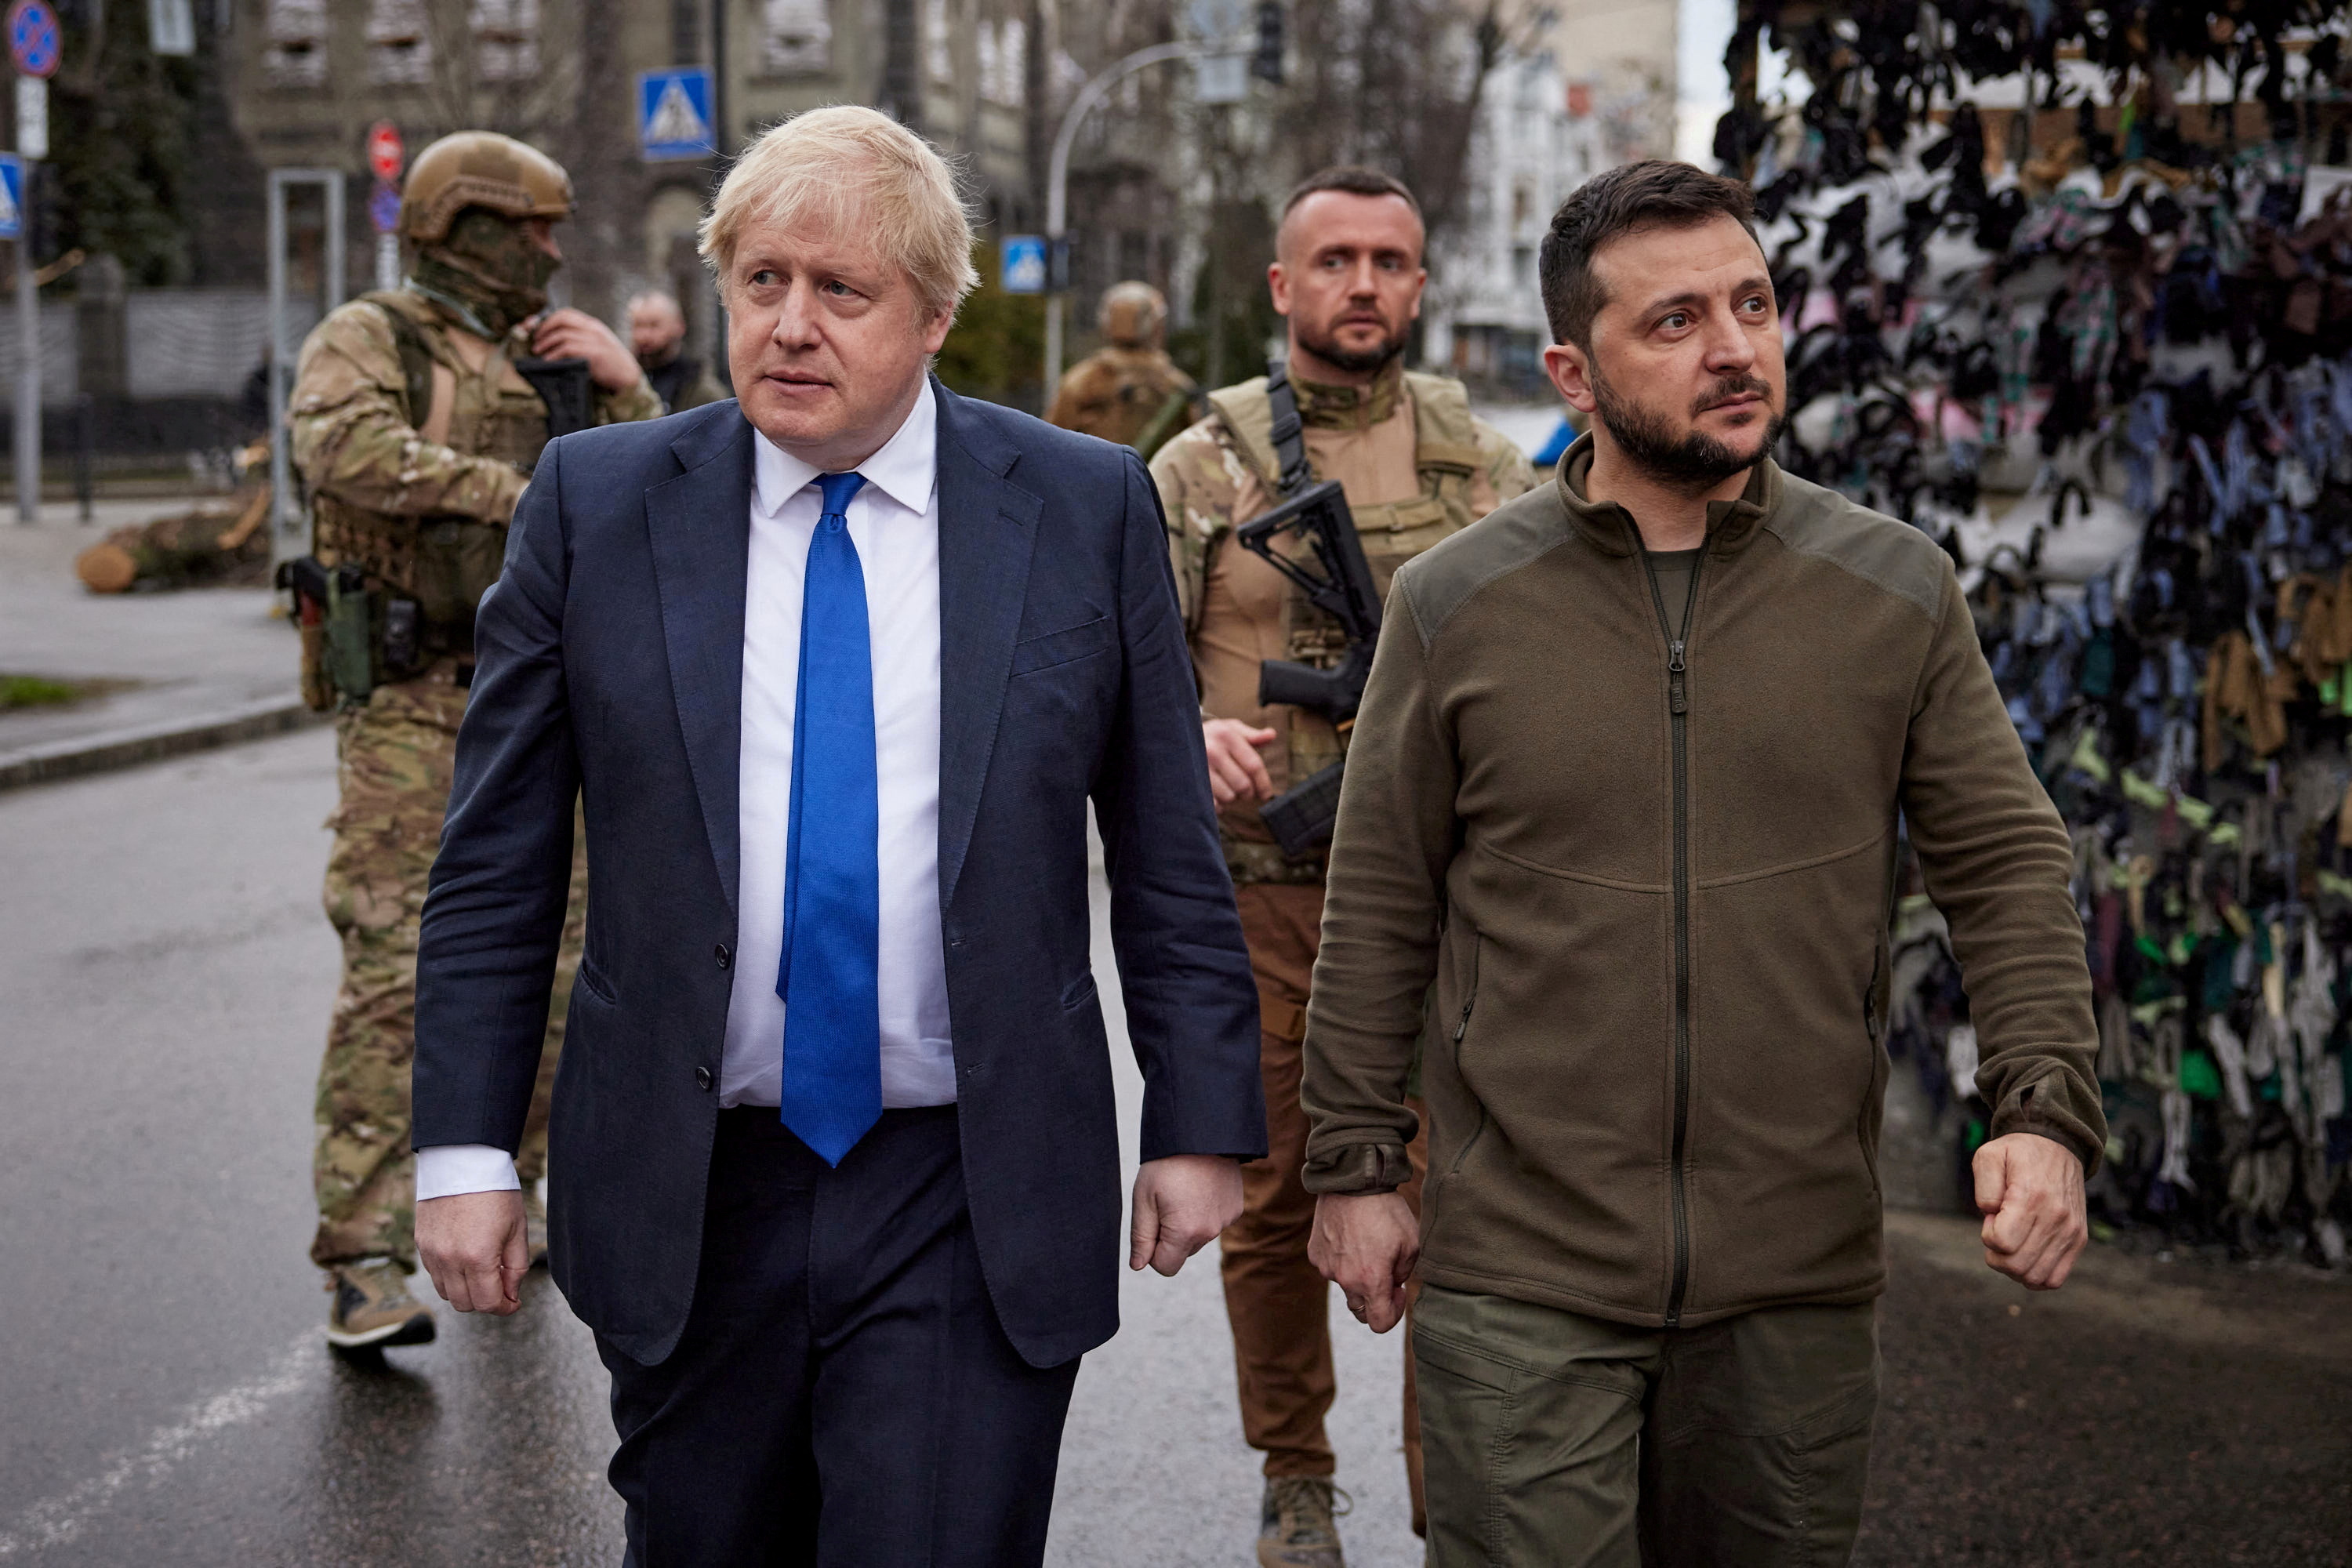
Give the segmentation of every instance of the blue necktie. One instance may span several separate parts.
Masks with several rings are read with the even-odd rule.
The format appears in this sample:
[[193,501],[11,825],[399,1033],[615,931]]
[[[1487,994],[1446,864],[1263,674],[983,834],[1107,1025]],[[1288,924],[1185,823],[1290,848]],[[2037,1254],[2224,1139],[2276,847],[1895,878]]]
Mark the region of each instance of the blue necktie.
[[878,935],[878,805],[869,624],[862,566],[847,529],[845,507],[865,480],[856,472],[819,476],[823,510],[805,566],[787,839],[784,933],[777,991],[786,1004],[780,1114],[785,1125],[830,1165],[837,1166],[881,1113],[877,973]]

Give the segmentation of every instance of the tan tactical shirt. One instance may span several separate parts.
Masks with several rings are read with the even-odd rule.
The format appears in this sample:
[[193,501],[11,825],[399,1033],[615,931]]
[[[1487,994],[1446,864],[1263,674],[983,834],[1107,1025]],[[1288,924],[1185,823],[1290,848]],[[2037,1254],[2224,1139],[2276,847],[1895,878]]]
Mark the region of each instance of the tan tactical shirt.
[[[1260,750],[1277,794],[1339,755],[1342,742],[1320,714],[1257,703],[1260,664],[1272,658],[1332,663],[1343,647],[1331,626],[1268,563],[1231,542],[1232,529],[1267,510],[1276,497],[1269,477],[1257,471],[1222,417],[1214,415],[1170,440],[1150,465],[1168,517],[1172,563],[1192,644],[1204,715],[1276,729],[1280,738]],[[1313,476],[1339,480],[1355,512],[1369,563],[1383,595],[1402,562],[1535,485],[1526,457],[1499,430],[1462,414],[1476,459],[1452,484],[1428,465],[1412,397],[1400,369],[1366,389],[1294,382]],[[1320,881],[1323,860],[1285,861],[1251,802],[1235,802],[1220,815],[1229,865],[1238,881]],[[1459,497],[1449,506],[1433,498],[1440,490]],[[1382,524],[1391,517],[1406,526],[1394,533]]]

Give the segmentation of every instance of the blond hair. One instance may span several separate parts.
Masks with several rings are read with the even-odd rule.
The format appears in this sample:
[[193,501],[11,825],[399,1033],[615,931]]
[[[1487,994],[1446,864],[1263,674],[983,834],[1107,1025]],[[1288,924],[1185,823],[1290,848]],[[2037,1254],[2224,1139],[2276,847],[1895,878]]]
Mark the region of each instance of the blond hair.
[[842,104],[804,112],[768,129],[736,159],[698,233],[700,255],[724,279],[739,240],[751,223],[786,225],[813,220],[822,228],[842,230],[856,221],[885,258],[904,269],[931,312],[950,314],[979,280],[971,261],[972,230],[953,169],[929,142],[874,109]]

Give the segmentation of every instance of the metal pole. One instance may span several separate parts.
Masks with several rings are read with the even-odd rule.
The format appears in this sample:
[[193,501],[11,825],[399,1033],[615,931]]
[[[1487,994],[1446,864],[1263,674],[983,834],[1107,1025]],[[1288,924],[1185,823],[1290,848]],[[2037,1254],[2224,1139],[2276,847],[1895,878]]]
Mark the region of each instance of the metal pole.
[[[729,121],[728,58],[729,0],[711,0],[709,21],[710,34],[708,52],[711,68],[712,95],[713,194],[725,173],[732,147]],[[705,273],[709,327],[708,361],[722,387],[733,392],[729,355],[730,333],[723,286],[715,273]]]
[[94,395],[84,391],[77,397],[77,425],[74,473],[79,522],[88,523],[93,520],[95,424]]
[[727,35],[730,6],[727,0],[713,0],[709,9],[712,126],[714,152],[722,164],[730,154],[728,111],[729,105]]
[[[1195,42],[1176,42],[1151,46],[1123,57],[1086,83],[1064,115],[1053,147],[1048,167],[1046,226],[1049,257],[1058,253],[1066,227],[1066,184],[1069,159],[1080,124],[1122,79],[1137,71],[1165,61],[1217,53],[1243,52]],[[1065,291],[1055,289],[1047,299],[1045,395],[1050,401],[1061,377],[1064,345]]]
[[16,298],[20,358],[14,425],[14,461],[19,523],[32,524],[39,521],[41,474],[41,359],[34,241],[37,163],[28,158],[22,163],[22,182],[16,261]]
[[284,321],[288,300],[287,171],[271,170],[268,176],[267,241],[268,331],[268,400],[270,459],[273,560],[284,560],[301,554],[298,515],[291,492],[290,458],[285,434],[285,374],[288,360]]
[[347,282],[346,180],[339,171],[310,171],[310,177],[321,186],[325,205],[325,253],[320,303],[321,318],[342,304]]
[[284,560],[302,553],[308,547],[306,519],[297,504],[285,426],[287,384],[296,359],[296,348],[287,339],[286,316],[289,290],[288,198],[297,186],[317,186],[323,201],[321,267],[319,302],[322,317],[343,302],[346,279],[345,181],[340,170],[274,169],[268,174],[268,255],[269,305],[269,398],[273,560]]

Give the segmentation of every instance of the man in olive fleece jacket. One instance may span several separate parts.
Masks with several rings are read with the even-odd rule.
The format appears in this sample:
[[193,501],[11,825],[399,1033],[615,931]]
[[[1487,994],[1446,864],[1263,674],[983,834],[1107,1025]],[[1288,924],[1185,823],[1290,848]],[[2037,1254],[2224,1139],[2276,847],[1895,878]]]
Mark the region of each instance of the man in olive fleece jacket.
[[[1395,1322],[1416,1259],[1423,1289],[1414,1313],[1433,1563],[1769,1564],[1844,1561],[1856,1531],[1875,1392],[1874,1299],[1884,1288],[1876,1152],[1885,1075],[1889,908],[1900,815],[1949,928],[1971,999],[1994,1134],[1975,1159],[1988,1263],[2034,1289],[2056,1288],[2084,1243],[2083,1180],[2105,1142],[2082,929],[2069,892],[2072,847],[2008,720],[1948,558],[1919,531],[1782,472],[1769,458],[1785,401],[1779,314],[1743,185],[1683,165],[1646,163],[1597,176],[1562,207],[1542,253],[1553,381],[1593,425],[1544,486],[1401,568],[1350,750],[1304,1051],[1317,1260],[1375,1331]],[[1403,1098],[1423,1021],[1431,1173],[1418,1229],[1395,1196],[1416,1122]]]

